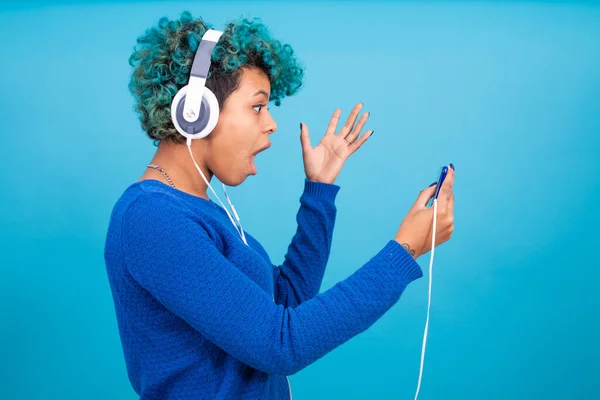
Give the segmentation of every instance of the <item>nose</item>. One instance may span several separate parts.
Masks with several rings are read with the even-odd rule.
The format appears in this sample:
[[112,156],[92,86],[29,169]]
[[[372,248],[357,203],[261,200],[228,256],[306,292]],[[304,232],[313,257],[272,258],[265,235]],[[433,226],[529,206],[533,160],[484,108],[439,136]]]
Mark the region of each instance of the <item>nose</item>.
[[267,134],[271,134],[275,132],[278,128],[277,124],[273,118],[272,117],[270,113],[267,113],[267,116],[265,120],[264,130]]

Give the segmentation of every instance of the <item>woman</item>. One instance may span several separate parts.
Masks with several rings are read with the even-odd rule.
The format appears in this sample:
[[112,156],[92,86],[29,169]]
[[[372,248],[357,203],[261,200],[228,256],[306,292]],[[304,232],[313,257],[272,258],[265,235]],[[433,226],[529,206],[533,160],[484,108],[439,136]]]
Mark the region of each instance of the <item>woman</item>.
[[[361,105],[355,107],[345,125],[336,133],[340,110],[335,112],[321,142],[312,148],[307,127],[301,124],[301,142],[306,178],[297,216],[298,226],[282,266],[274,266],[263,248],[249,233],[238,230],[223,207],[213,203],[206,194],[212,176],[233,187],[257,172],[253,157],[270,146],[269,136],[278,129],[266,105],[272,100],[278,105],[285,96],[293,95],[301,85],[303,70],[290,47],[272,39],[262,23],[243,19],[227,25],[213,52],[206,87],[214,92],[220,106],[219,120],[211,134],[186,148],[184,137],[175,130],[170,113],[171,102],[176,92],[187,83],[193,55],[209,25],[185,12],[178,21],[165,18],[137,39],[139,44],[129,60],[134,68],[130,88],[135,95],[143,129],[160,145],[142,178],[128,187],[114,206],[106,238],[105,257],[129,379],[142,399],[273,399],[292,398],[287,375],[294,374],[374,324],[400,297],[405,287],[423,274],[415,259],[430,250],[433,209],[425,207],[436,187],[423,190],[393,237],[371,260],[346,279],[323,293],[319,292],[330,249],[336,211],[334,201],[340,187],[333,183],[348,157],[363,145],[372,132],[360,135],[367,115],[355,124]],[[436,245],[448,240],[453,229],[452,220],[454,172],[450,170],[439,199]]]

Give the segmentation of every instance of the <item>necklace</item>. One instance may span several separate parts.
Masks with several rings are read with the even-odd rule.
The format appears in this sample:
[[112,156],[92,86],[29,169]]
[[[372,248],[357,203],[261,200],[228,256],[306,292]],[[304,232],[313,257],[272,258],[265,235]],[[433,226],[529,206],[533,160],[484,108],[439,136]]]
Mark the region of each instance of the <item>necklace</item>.
[[167,180],[172,188],[175,188],[175,186],[172,181],[168,175],[160,166],[153,164],[148,164],[147,166],[148,168],[152,168],[158,170]]

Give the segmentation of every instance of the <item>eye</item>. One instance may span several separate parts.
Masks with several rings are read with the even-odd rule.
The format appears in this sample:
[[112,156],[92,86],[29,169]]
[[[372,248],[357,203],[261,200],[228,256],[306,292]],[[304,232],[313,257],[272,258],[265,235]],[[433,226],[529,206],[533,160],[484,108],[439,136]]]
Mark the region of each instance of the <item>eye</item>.
[[[261,104],[253,106],[254,109],[259,113],[261,113],[259,112],[263,109],[261,108],[265,106]],[[256,108],[259,108],[257,111]]]

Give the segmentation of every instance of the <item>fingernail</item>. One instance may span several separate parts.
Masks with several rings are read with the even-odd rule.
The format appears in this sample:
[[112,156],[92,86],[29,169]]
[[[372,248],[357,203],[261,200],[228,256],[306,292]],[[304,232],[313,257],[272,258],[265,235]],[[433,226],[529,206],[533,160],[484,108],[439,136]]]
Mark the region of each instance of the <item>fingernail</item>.
[[433,182],[433,183],[428,186],[431,187],[437,184],[437,182]]
[[300,123],[300,129],[302,129],[302,123]]
[[449,165],[451,169],[452,167],[452,170],[455,170],[454,166],[451,162]]
[[374,134],[374,130],[372,131],[370,136],[372,136]]

